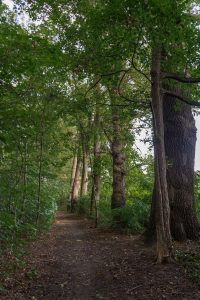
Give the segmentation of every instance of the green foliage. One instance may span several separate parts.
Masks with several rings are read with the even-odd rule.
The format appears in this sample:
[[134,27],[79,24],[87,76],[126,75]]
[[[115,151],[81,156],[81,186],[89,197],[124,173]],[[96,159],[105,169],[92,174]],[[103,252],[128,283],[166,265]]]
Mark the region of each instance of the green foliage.
[[112,212],[112,217],[113,221],[112,223],[112,227],[119,227],[125,230],[130,231],[140,231],[144,229],[147,224],[149,215],[150,207],[150,203],[146,203],[142,201],[139,199],[134,199],[133,202],[128,202],[124,208],[118,209],[114,209]]
[[195,176],[195,201],[197,213],[199,221],[200,221],[200,172],[198,171],[196,171]]
[[112,226],[113,221],[112,214],[111,206],[111,202],[109,198],[101,198],[99,203],[98,212],[98,227],[103,228],[111,228]]
[[[98,228],[117,228],[121,230],[130,231],[140,231],[144,229],[147,224],[150,210],[150,202],[148,198],[148,200],[136,199],[131,200],[133,201],[128,201],[125,207],[117,209],[111,210],[111,203],[110,199],[101,198],[99,203],[98,210]],[[90,216],[90,198],[88,195],[78,199],[76,208],[76,212],[80,215],[84,215],[90,218],[94,218],[94,215]]]
[[78,200],[76,207],[76,213],[80,215],[84,215],[88,217],[90,217],[90,197],[89,195],[85,195],[85,196],[80,197]]
[[1,250],[6,249],[12,250],[14,244],[18,244],[19,239],[23,238],[29,239],[36,238],[39,233],[43,230],[48,228],[52,223],[54,219],[57,206],[57,200],[60,196],[60,191],[63,187],[62,185],[57,183],[57,186],[55,187],[56,183],[54,179],[54,181],[47,184],[43,188],[43,193],[40,206],[39,221],[40,222],[36,222],[37,210],[37,203],[34,203],[34,194],[29,195],[29,199],[26,199],[26,204],[24,208],[22,208],[21,203],[21,199],[16,197],[13,201],[11,211],[9,208],[3,207],[0,212],[0,236]]
[[189,277],[191,278],[191,280],[199,285],[200,285],[200,258],[199,249],[194,249],[196,250],[178,251],[176,252],[176,256],[179,261],[185,268]]
[[[83,142],[79,135],[84,136],[84,142],[88,147],[90,158],[91,175],[93,170],[102,174],[101,194],[98,210],[98,227],[119,227],[128,230],[138,231],[145,227],[149,215],[151,194],[153,189],[153,160],[151,156],[143,158],[134,150],[135,134],[133,128],[138,119],[150,120],[149,100],[151,96],[150,68],[152,48],[163,48],[162,69],[182,74],[184,69],[191,76],[199,74],[198,66],[200,38],[198,22],[191,15],[191,0],[177,1],[168,0],[162,1],[104,0],[57,1],[47,0],[14,0],[16,12],[29,12],[30,16],[39,20],[38,25],[30,19],[26,28],[17,24],[15,13],[8,10],[4,5],[0,4],[0,51],[1,63],[0,93],[1,99],[0,110],[0,235],[1,249],[14,249],[21,238],[35,238],[40,231],[47,228],[52,224],[58,204],[64,206],[70,190],[71,161],[79,147],[79,153]],[[112,192],[112,174],[113,170],[111,153],[113,136],[112,115],[113,110],[119,114],[119,135],[123,145],[127,168],[126,181],[126,208],[111,210],[110,203]],[[90,216],[90,199],[89,194],[79,199],[76,209],[78,214]],[[101,163],[92,166],[93,158],[93,144],[98,135],[102,144]],[[196,197],[197,207],[200,216],[199,176],[196,176]],[[94,126],[95,108],[100,116],[100,125],[98,129]],[[193,91],[198,100],[198,87]],[[91,190],[91,176],[88,186]]]
[[53,80],[56,61],[52,64],[52,55],[56,55],[57,48],[46,39],[38,34],[28,31],[15,22],[14,15],[0,3],[1,14],[0,21],[2,30],[0,34],[1,46],[0,52],[2,57],[0,85],[1,102],[0,107],[0,180],[0,246],[2,253],[21,253],[23,246],[22,240],[29,240],[37,237],[42,230],[49,228],[53,221],[57,207],[57,201],[65,195],[68,184],[65,176],[66,158],[67,154],[65,137],[66,131],[65,121],[60,119],[60,106],[63,100],[58,95],[58,85]]

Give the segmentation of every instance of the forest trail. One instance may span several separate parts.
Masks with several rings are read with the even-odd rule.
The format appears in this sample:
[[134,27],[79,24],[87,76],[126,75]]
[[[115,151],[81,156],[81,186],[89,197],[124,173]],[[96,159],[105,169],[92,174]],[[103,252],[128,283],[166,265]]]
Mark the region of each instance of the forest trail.
[[14,282],[7,283],[7,288],[11,290],[5,295],[0,297],[0,299],[19,300],[26,300],[30,299],[35,300],[44,299],[48,300],[67,299],[71,300],[76,299],[83,299],[87,300],[94,299],[160,299],[200,299],[200,290],[188,280],[182,267],[177,264],[169,265],[158,265],[153,262],[153,254],[151,250],[142,246],[141,240],[138,236],[124,235],[114,232],[104,231],[93,228],[92,223],[74,215],[63,212],[59,212],[55,223],[50,232],[45,234],[31,246],[31,259],[26,270],[26,277],[22,272],[18,275]]

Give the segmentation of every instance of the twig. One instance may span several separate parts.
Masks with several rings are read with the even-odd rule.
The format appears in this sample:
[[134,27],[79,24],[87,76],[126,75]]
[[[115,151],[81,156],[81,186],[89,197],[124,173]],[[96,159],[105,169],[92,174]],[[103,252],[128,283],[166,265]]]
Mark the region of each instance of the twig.
[[85,99],[87,95],[100,81],[101,81],[102,77],[101,75],[100,78],[88,89],[84,95]]
[[133,67],[137,72],[141,74],[152,84],[152,82],[148,76],[142,71],[136,67],[133,61],[131,61],[131,63]]

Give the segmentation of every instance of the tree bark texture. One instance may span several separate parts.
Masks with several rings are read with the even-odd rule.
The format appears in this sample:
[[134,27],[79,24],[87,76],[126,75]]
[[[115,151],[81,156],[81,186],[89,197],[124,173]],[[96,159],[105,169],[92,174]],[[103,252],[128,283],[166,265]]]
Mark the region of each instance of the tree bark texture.
[[111,147],[113,162],[113,190],[111,202],[111,207],[112,209],[117,208],[121,208],[125,206],[125,177],[126,173],[125,162],[125,156],[123,152],[123,147],[124,147],[121,135],[121,130],[119,113],[117,108],[115,107],[117,106],[112,105],[112,118],[113,138]]
[[77,161],[77,155],[75,155],[73,159],[72,166],[71,176],[70,185],[70,189],[69,202],[71,203],[72,196],[73,190],[74,180],[76,171]]
[[23,160],[22,165],[23,163],[23,181],[22,198],[22,212],[24,212],[25,208],[26,199],[27,189],[27,142],[25,142],[24,149]]
[[83,156],[82,161],[83,161],[82,166],[81,186],[80,196],[82,197],[83,196],[87,194],[88,188],[88,173],[89,155],[88,146],[85,140],[85,138],[83,135],[82,140],[82,158]]
[[77,158],[76,170],[74,178],[73,187],[71,197],[71,212],[74,212],[76,207],[77,202],[79,194],[80,186],[80,172],[81,160],[79,154]]
[[[189,105],[180,103],[180,101],[173,96],[165,95],[164,98],[163,110],[164,116],[165,144],[165,148],[167,165],[167,176],[168,192],[170,204],[170,221],[171,233],[174,239],[178,241],[183,241],[188,239],[195,240],[199,238],[200,227],[198,222],[195,208],[194,191],[194,165],[195,155],[196,133],[195,121],[193,116],[191,107]],[[154,188],[149,226],[147,232],[147,239],[155,239],[155,232],[156,228],[155,219],[155,211],[154,207],[155,203],[155,184]]]
[[90,214],[92,214],[94,210],[95,216],[95,225],[97,228],[98,216],[98,205],[100,197],[100,193],[101,175],[101,143],[99,134],[100,118],[98,111],[97,110],[95,116],[94,121],[94,125],[96,130],[94,140],[94,148],[93,152],[94,156],[93,167],[93,175],[92,190],[91,199]]
[[37,200],[37,208],[36,223],[40,222],[39,221],[40,214],[41,198],[41,191],[42,177],[42,173],[43,157],[43,140],[44,136],[43,130],[40,137],[39,153],[38,160],[38,183]]
[[164,136],[163,109],[163,98],[161,92],[161,82],[160,77],[161,71],[160,67],[161,55],[161,49],[153,49],[152,56],[151,79],[152,77],[152,108],[154,124],[154,150],[155,172],[155,178],[154,199],[155,203],[154,203],[156,230],[157,254],[157,262],[167,262],[171,260],[173,255],[172,250],[172,241],[170,229],[170,210],[168,192],[167,184],[166,167]]
[[171,213],[170,217],[171,231],[174,238],[176,240],[182,241],[188,239],[197,239],[199,236],[199,225],[195,209],[194,188],[194,166],[195,156],[196,134],[195,120],[194,119],[190,105],[180,103],[180,101],[173,97],[166,95],[164,98],[164,108],[163,106],[164,113],[165,135],[165,143],[167,167],[167,175],[168,191],[170,202],[170,209]]

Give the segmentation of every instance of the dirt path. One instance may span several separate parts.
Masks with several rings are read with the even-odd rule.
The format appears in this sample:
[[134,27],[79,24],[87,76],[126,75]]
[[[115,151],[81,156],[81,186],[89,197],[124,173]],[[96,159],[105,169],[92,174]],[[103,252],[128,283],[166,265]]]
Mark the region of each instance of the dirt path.
[[33,244],[31,251],[32,253],[31,260],[26,271],[26,276],[20,273],[14,283],[7,283],[7,288],[11,289],[6,296],[0,296],[0,299],[19,300],[26,300],[30,299],[35,300],[44,299],[48,300],[67,299],[71,300],[76,299],[86,299],[84,300],[97,299],[162,299],[200,299],[200,291],[187,279],[183,269],[178,265],[158,265],[153,263],[153,254],[149,249],[142,247],[140,240],[136,237],[127,236],[109,232],[103,232],[96,229],[92,228],[91,223],[75,216],[60,212],[54,225],[50,233],[46,234],[38,241]]

